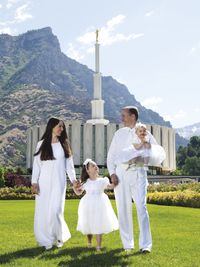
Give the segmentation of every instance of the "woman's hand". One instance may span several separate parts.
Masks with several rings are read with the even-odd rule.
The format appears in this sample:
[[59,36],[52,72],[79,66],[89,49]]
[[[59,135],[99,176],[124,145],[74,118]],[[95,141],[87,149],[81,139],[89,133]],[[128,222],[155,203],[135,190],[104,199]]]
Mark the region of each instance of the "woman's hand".
[[38,183],[34,183],[33,182],[32,186],[31,190],[32,188],[32,193],[35,194],[39,195],[40,189],[39,188],[39,184]]
[[77,188],[81,186],[81,182],[79,180],[75,180],[74,182],[73,180],[73,188]]

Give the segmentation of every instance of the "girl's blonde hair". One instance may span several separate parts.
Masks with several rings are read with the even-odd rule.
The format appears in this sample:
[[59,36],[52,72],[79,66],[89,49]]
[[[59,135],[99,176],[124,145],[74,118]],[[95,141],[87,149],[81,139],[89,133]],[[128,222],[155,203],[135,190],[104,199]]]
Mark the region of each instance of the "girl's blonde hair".
[[144,128],[146,131],[147,129],[146,125],[142,123],[138,123],[137,125],[136,123],[135,131],[137,132],[140,128]]

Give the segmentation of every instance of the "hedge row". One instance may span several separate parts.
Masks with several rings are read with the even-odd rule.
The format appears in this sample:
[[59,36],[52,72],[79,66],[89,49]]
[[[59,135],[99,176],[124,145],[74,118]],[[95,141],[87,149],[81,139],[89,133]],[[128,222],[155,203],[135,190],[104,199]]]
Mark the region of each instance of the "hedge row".
[[187,190],[185,191],[165,192],[160,192],[148,193],[147,198],[147,202],[153,204],[163,205],[172,206],[182,206],[187,207],[200,208],[200,193],[195,192]]
[[[147,196],[147,202],[153,204],[172,206],[182,206],[187,207],[200,208],[200,193],[189,190],[184,190],[186,191],[163,192],[158,192],[148,193]],[[0,200],[8,200],[10,199],[15,200],[30,199],[34,199],[35,197],[31,192],[31,188],[27,187],[20,187],[10,188],[6,187],[4,188],[0,188]],[[68,188],[66,191],[66,199],[79,199],[83,196],[78,196],[74,193],[72,188]],[[114,199],[114,195],[113,191],[108,190],[107,193],[110,199]]]
[[152,193],[155,192],[164,192],[179,191],[183,191],[188,190],[200,193],[200,183],[196,182],[185,183],[181,184],[177,184],[170,182],[169,183],[151,184],[148,187],[148,192]]

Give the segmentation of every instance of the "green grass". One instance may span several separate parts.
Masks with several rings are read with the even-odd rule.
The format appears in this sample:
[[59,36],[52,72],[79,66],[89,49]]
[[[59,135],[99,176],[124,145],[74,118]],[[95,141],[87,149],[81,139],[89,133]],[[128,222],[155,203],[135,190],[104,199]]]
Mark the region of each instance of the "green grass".
[[[132,254],[127,256],[122,249],[118,231],[103,236],[103,250],[99,253],[94,249],[90,250],[86,248],[86,238],[80,233],[76,231],[78,200],[66,200],[65,217],[73,237],[60,249],[54,249],[50,251],[46,251],[42,248],[37,247],[35,241],[33,233],[34,200],[14,201],[9,201],[0,201],[0,262],[1,266],[19,266],[30,267],[34,266],[41,267],[46,266],[51,267],[58,266],[62,267],[67,266],[75,267],[112,266],[123,266],[150,267],[163,266],[161,267],[173,266],[198,267],[200,260],[199,252],[200,244],[199,236],[200,228],[200,213],[198,209],[149,205],[148,208],[150,216],[153,239],[153,248],[152,253],[143,255],[138,252],[138,231],[136,211],[133,205],[133,214],[135,234],[135,241],[136,247]],[[113,205],[115,209],[115,202],[112,201]]]

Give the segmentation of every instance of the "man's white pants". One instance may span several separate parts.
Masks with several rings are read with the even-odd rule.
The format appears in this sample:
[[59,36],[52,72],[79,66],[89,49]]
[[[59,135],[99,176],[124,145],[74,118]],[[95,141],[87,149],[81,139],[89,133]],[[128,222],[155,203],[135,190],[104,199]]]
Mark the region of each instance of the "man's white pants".
[[136,206],[138,218],[139,227],[140,231],[139,240],[139,249],[146,248],[151,249],[152,245],[152,240],[148,212],[146,206],[146,200],[147,186],[148,184],[146,171],[142,167],[138,167],[134,170],[130,169],[126,171],[119,168],[116,173],[119,178],[119,184],[115,188],[115,196],[118,214],[120,234],[124,249],[134,248],[133,228],[132,215],[132,198],[134,201]]

